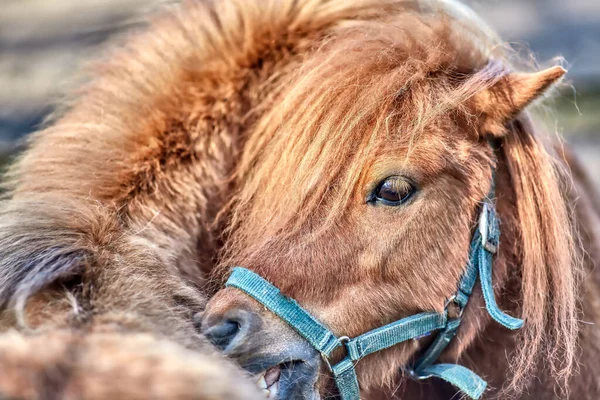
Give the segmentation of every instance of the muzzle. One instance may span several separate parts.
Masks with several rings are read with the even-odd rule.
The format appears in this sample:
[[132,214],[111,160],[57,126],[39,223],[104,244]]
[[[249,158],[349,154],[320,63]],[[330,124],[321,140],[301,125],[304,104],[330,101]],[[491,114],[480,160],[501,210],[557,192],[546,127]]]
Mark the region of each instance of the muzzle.
[[[456,364],[436,364],[437,359],[453,338],[462,321],[462,313],[468,302],[476,281],[480,280],[487,311],[494,320],[509,329],[514,330],[522,327],[523,321],[508,315],[499,309],[494,296],[492,281],[493,255],[497,252],[500,234],[498,217],[493,203],[494,189],[484,201],[480,213],[478,229],[475,230],[470,246],[469,262],[459,282],[457,292],[447,300],[443,313],[425,312],[410,316],[363,334],[354,338],[344,336],[338,337],[330,330],[299,305],[296,301],[281,294],[280,290],[252,271],[239,267],[235,267],[225,286],[238,288],[256,300],[292,327],[320,353],[324,363],[332,374],[342,400],[359,400],[359,386],[354,366],[356,362],[368,355],[411,339],[417,339],[438,331],[437,335],[433,342],[413,365],[407,365],[404,369],[409,377],[416,380],[422,380],[434,377],[447,381],[472,399],[479,399],[485,390],[487,383],[471,370]],[[346,358],[334,365],[330,362],[333,351],[342,345],[346,348]],[[459,311],[449,316],[450,305]]]

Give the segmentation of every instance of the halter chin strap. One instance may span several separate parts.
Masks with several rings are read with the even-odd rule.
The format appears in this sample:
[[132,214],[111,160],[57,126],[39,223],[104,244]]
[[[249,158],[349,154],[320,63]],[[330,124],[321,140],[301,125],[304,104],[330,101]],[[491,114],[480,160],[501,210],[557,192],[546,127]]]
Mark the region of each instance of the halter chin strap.
[[[235,267],[225,286],[238,288],[255,299],[292,327],[317,350],[332,373],[342,400],[359,400],[359,386],[354,366],[357,361],[370,354],[393,346],[407,340],[420,338],[438,330],[438,335],[414,365],[405,368],[405,372],[413,379],[420,380],[436,377],[451,383],[466,395],[474,399],[479,399],[488,384],[471,370],[457,364],[434,364],[455,335],[462,319],[462,313],[467,304],[477,279],[480,280],[487,310],[491,317],[499,323],[511,330],[518,329],[523,325],[523,321],[508,315],[499,309],[495,300],[492,282],[492,261],[498,247],[500,233],[497,215],[492,200],[493,192],[489,199],[484,200],[479,221],[479,227],[475,232],[471,242],[468,265],[459,283],[457,292],[447,302],[443,313],[425,312],[407,317],[354,338],[338,337],[303,308],[295,300],[282,295],[280,290],[252,271],[239,267]],[[340,346],[345,346],[347,355],[343,360],[334,365],[330,363],[332,352]],[[457,317],[449,317],[449,308],[452,303],[458,310]]]

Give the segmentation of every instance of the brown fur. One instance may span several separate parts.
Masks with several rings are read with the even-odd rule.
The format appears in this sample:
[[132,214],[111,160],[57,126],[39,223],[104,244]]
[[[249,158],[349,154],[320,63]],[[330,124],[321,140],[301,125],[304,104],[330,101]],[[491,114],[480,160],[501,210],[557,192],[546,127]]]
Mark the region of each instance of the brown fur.
[[0,339],[0,364],[3,372],[0,376],[0,385],[3,397],[25,399],[137,399],[160,398],[187,399],[252,399],[253,385],[241,379],[234,379],[239,373],[231,366],[227,367],[226,362],[221,357],[192,352],[170,341],[157,339],[154,335],[132,333],[125,330],[87,332],[59,331],[52,330],[27,338],[14,332],[4,334]]
[[[237,385],[241,397],[251,397],[241,373],[217,357],[196,331],[192,315],[205,307],[207,274],[218,262],[227,267],[234,261],[257,270],[316,313],[336,331],[351,336],[422,309],[438,310],[454,288],[464,265],[477,204],[487,192],[494,156],[480,135],[489,113],[473,104],[473,95],[494,87],[511,65],[502,55],[489,58],[490,37],[478,26],[414,10],[412,1],[258,1],[193,1],[155,18],[148,28],[133,34],[89,70],[93,79],[80,90],[69,109],[47,128],[33,135],[28,149],[7,175],[8,195],[0,210],[0,303],[3,329],[17,327],[22,333],[6,333],[0,340],[0,364],[12,373],[0,381],[0,394],[37,398],[50,391],[78,398],[126,398],[181,394],[193,398],[230,398]],[[567,206],[574,197],[592,198],[577,182],[568,201],[562,196],[570,182],[538,140],[526,115],[521,113],[509,126],[498,116],[491,116],[503,146],[498,156],[498,206],[503,223],[501,254],[495,265],[495,282],[502,307],[526,318],[526,330],[517,337],[493,325],[479,309],[483,301],[477,293],[467,309],[465,326],[445,358],[460,360],[491,381],[493,395],[504,385],[523,396],[551,396],[556,380],[577,399],[599,392],[597,333],[585,324],[578,343],[585,353],[576,353],[578,255],[573,250],[581,237],[588,267],[597,256],[597,237],[591,219],[599,216],[583,200],[576,204],[575,230],[571,231]],[[357,207],[369,186],[391,169],[413,174],[428,195],[415,199],[422,211],[389,214]],[[416,342],[367,358],[358,365],[362,387],[390,398],[389,386],[398,383],[396,371],[419,348]],[[581,298],[584,320],[597,321],[597,279],[586,279],[585,297]],[[403,383],[400,392],[408,397],[452,394],[445,386]],[[47,349],[39,353],[41,333],[49,335]],[[534,368],[547,356],[550,373]],[[139,366],[137,377],[121,367],[133,363]],[[101,356],[107,368],[88,369]],[[296,285],[308,276],[320,285]],[[111,392],[101,382],[122,382]],[[214,381],[220,375],[221,386],[200,383]],[[571,379],[576,362],[584,364]],[[222,239],[227,243],[222,260]]]

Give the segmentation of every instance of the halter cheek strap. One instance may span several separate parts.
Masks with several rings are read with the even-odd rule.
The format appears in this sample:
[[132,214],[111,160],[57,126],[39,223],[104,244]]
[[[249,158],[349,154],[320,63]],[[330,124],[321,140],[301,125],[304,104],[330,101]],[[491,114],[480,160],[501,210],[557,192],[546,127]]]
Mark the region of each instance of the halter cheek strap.
[[[225,286],[238,288],[255,299],[293,328],[317,350],[332,373],[342,400],[358,400],[360,396],[355,367],[357,361],[370,354],[388,348],[405,341],[429,335],[432,331],[439,331],[433,342],[413,365],[405,368],[405,372],[416,381],[433,377],[445,380],[473,399],[479,399],[488,384],[471,370],[457,364],[434,364],[455,335],[462,318],[462,313],[467,304],[477,279],[480,280],[487,311],[494,320],[510,329],[518,329],[523,325],[523,321],[508,315],[499,309],[495,300],[492,282],[492,260],[498,246],[500,233],[497,215],[491,201],[486,198],[481,211],[479,229],[475,231],[470,247],[469,262],[459,283],[457,292],[448,300],[443,313],[425,312],[410,316],[363,334],[354,338],[338,337],[303,308],[294,300],[283,295],[280,290],[252,271],[239,267],[234,268]],[[347,355],[343,360],[334,365],[330,363],[332,352],[340,346],[345,346]],[[448,307],[453,303],[458,309],[458,317],[448,318]]]

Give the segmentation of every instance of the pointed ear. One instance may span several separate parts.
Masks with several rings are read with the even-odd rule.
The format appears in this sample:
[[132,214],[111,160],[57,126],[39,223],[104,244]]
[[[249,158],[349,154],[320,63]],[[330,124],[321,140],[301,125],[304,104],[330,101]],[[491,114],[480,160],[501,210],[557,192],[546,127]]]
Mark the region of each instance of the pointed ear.
[[480,124],[480,131],[485,134],[490,134],[494,136],[502,136],[505,132],[505,124],[522,111],[528,105],[543,94],[550,86],[558,81],[567,71],[558,65],[535,73],[508,73],[501,78],[492,86],[474,95],[472,99],[474,109],[481,119]]

